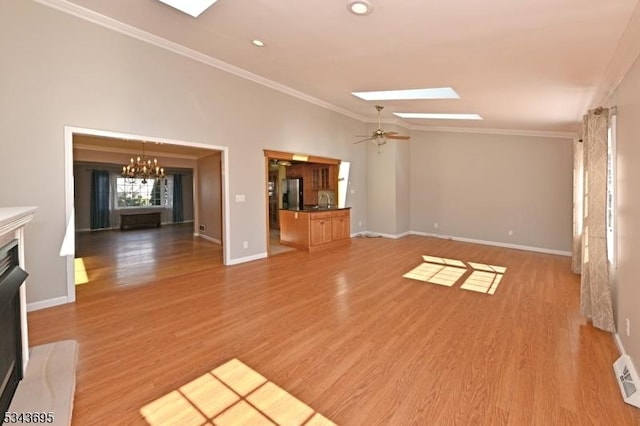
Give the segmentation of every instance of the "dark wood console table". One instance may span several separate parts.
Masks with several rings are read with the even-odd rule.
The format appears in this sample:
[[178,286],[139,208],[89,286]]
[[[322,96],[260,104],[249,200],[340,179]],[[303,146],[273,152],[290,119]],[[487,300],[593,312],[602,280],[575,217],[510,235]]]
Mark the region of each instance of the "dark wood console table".
[[124,229],[129,227],[150,226],[160,227],[161,223],[161,212],[145,212],[143,213],[120,213],[120,229]]

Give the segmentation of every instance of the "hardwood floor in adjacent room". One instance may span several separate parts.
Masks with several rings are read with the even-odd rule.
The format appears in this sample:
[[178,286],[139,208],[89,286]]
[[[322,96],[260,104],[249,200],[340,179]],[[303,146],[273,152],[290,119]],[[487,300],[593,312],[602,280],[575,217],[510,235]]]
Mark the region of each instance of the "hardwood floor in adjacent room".
[[76,259],[81,259],[87,274],[87,283],[75,286],[79,298],[86,291],[93,292],[99,289],[111,289],[115,287],[141,285],[164,278],[173,277],[222,265],[222,246],[193,236],[193,223],[167,225],[160,228],[146,228],[89,232],[79,232],[76,236]]
[[[415,236],[400,239],[354,238],[351,246],[310,254],[297,251],[227,268],[219,263],[198,267],[191,257],[199,250],[185,242],[185,253],[159,244],[153,254],[139,254],[167,271],[156,278],[151,267],[143,266],[143,273],[125,273],[139,270],[133,252],[124,264],[114,259],[125,254],[122,248],[96,248],[93,254],[114,257],[113,267],[104,263],[101,278],[109,283],[79,285],[77,303],[29,313],[29,332],[32,346],[61,339],[76,339],[80,346],[73,420],[76,425],[119,424],[146,424],[139,409],[235,357],[334,422],[343,425],[640,425],[640,411],[623,403],[611,366],[619,355],[610,334],[594,329],[579,313],[579,278],[570,272],[570,258]],[[422,254],[508,267],[494,296],[460,289],[470,270],[451,288],[401,277],[422,262]]]

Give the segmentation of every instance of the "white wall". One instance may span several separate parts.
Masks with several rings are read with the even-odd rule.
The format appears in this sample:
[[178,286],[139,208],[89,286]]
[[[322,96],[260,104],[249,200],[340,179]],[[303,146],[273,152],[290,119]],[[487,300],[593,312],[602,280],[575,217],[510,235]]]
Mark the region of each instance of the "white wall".
[[[66,295],[66,261],[57,255],[65,232],[64,125],[227,147],[229,169],[222,172],[229,185],[230,240],[224,242],[233,262],[266,254],[266,217],[264,149],[313,154],[352,162],[346,205],[352,207],[352,233],[368,230],[396,235],[409,230],[433,233],[433,221],[440,221],[442,234],[569,251],[571,227],[571,141],[553,139],[412,131],[411,142],[400,141],[382,147],[380,155],[372,144],[353,144],[355,135],[368,131],[365,124],[266,87],[33,2],[0,1],[0,84],[1,178],[13,185],[0,190],[3,205],[38,205],[38,214],[26,230],[27,264],[30,273],[28,302],[59,298]],[[15,179],[25,163],[46,172],[46,180],[39,176]],[[245,195],[245,203],[234,202],[236,195]],[[512,239],[506,236],[507,227],[516,231]]]
[[[411,225],[412,231],[567,252],[571,251],[572,213],[572,141],[568,139],[480,134],[433,132],[412,130],[411,149]],[[509,230],[514,231],[512,236],[507,235]]]
[[[58,255],[65,231],[64,125],[229,147],[229,170],[223,172],[229,184],[231,201],[237,193],[245,195],[246,203],[230,203],[230,241],[224,242],[232,260],[245,258],[266,253],[264,148],[313,154],[352,161],[351,185],[355,191],[347,197],[355,224],[361,220],[366,227],[366,198],[363,153],[351,143],[354,135],[363,133],[366,126],[357,121],[124,35],[29,1],[1,1],[0,6],[0,81],[2,85],[0,100],[0,150],[2,157],[1,179],[13,185],[2,189],[2,205],[37,205],[38,213],[26,232],[27,264],[30,273],[28,302],[47,300],[66,296],[66,261]],[[46,172],[46,176],[27,176],[19,180],[24,164]],[[249,241],[249,249],[242,249],[242,241]]]
[[395,199],[397,212],[396,219],[396,234],[401,235],[412,230],[410,220],[411,190],[412,186],[410,182],[410,142],[400,140],[393,143],[396,145],[396,171],[395,175],[396,183],[396,192]]
[[395,177],[396,169],[396,143],[389,143],[379,147],[370,142],[360,144],[366,151],[367,157],[367,198],[368,226],[367,231],[391,236],[396,234],[396,181]]
[[[640,368],[640,264],[640,198],[639,194],[640,182],[640,145],[639,141],[640,129],[640,59],[637,59],[628,73],[615,91],[612,104],[617,106],[617,181],[616,227],[617,231],[617,269],[614,300],[614,308],[618,333],[627,352],[632,358],[636,369]],[[626,337],[625,322],[627,318],[631,321],[630,336]]]

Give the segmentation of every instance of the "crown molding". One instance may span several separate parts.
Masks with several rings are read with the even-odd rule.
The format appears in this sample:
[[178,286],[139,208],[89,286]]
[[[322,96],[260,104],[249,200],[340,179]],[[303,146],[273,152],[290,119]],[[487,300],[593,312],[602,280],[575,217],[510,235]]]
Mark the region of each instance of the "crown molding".
[[168,40],[80,6],[65,0],[33,0],[38,3],[101,26],[191,59],[280,92],[351,118],[361,121],[366,121],[365,117],[354,113],[294,89],[285,85],[268,79],[243,69]]
[[[431,131],[457,133],[490,134],[503,135],[522,136],[573,139],[577,137],[577,133],[571,132],[538,131],[515,129],[468,128],[464,127],[448,127],[422,126],[412,125],[400,119],[388,119],[380,121],[381,124],[396,125],[410,131],[412,130],[419,131]],[[377,121],[367,119],[366,123],[377,125]]]
[[[368,124],[378,124],[376,120],[357,114],[284,85],[181,45],[80,6],[65,0],[33,0],[38,3],[153,45],[253,82],[337,113]],[[621,56],[618,60],[612,61],[604,81],[612,81],[616,83],[604,83],[600,86],[607,88],[601,92],[607,94],[602,98],[607,98],[611,95],[630,67],[640,51],[640,4],[634,12],[616,52],[615,57]],[[567,138],[575,138],[577,133],[563,132],[498,129],[414,126],[400,120],[382,120],[382,124],[393,124],[409,130],[510,135]],[[604,102],[592,102],[596,104]]]
[[610,61],[604,76],[598,85],[594,94],[588,101],[583,112],[601,106],[606,106],[611,102],[613,94],[620,83],[624,78],[633,64],[640,56],[640,3],[638,3],[621,37]]
[[487,134],[519,136],[540,137],[554,138],[573,139],[577,137],[577,133],[571,132],[538,131],[525,130],[509,129],[472,128],[444,127],[413,126],[406,126],[409,130],[443,132],[462,133]]

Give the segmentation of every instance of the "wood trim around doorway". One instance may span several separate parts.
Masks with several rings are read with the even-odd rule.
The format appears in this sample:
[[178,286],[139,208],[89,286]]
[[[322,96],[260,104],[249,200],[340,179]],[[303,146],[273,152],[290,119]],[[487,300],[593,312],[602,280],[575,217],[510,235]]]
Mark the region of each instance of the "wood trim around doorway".
[[302,161],[311,163],[326,164],[332,164],[339,165],[342,160],[325,157],[316,156],[312,155],[279,151],[264,149],[264,154],[267,159],[274,159],[294,161]]

